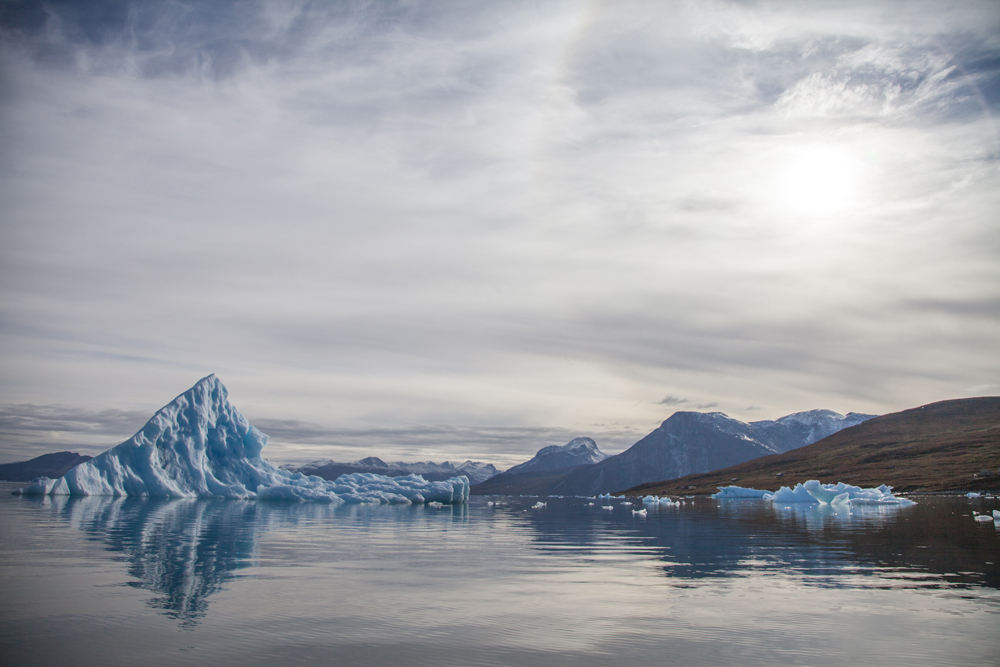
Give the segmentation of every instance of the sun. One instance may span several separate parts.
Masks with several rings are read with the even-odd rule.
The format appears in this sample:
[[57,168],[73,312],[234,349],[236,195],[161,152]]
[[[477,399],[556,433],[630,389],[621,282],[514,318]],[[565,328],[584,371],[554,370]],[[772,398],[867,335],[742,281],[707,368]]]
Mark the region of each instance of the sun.
[[813,217],[824,217],[844,213],[860,205],[862,163],[850,150],[836,146],[822,145],[813,145],[795,148],[777,171],[774,186],[774,197],[779,207],[795,215]]

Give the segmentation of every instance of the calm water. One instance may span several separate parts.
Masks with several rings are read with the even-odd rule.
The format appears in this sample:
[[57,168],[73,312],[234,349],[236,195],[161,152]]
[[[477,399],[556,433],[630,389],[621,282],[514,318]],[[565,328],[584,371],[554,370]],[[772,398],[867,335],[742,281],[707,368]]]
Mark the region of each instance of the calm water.
[[1000,529],[973,521],[972,512],[1000,508],[999,501],[925,497],[913,508],[840,511],[746,501],[697,500],[637,517],[617,500],[613,512],[579,499],[549,499],[545,509],[528,509],[537,499],[513,498],[497,509],[477,497],[467,506],[435,508],[202,501],[115,500],[99,498],[36,500],[8,496],[12,483],[0,487],[0,663],[23,665],[254,665],[295,664],[372,665],[1000,665]]

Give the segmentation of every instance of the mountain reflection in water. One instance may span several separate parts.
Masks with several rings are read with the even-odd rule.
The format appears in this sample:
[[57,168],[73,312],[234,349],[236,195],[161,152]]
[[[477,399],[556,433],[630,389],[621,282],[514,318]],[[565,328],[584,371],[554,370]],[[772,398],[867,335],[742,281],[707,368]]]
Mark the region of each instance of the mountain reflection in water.
[[636,558],[654,563],[674,586],[689,587],[709,578],[734,578],[773,573],[800,576],[805,585],[841,587],[1000,587],[1000,575],[989,554],[997,554],[997,531],[954,513],[968,505],[964,499],[926,498],[914,507],[835,508],[747,501],[690,500],[681,508],[650,508],[647,516],[633,515],[632,507],[614,499],[610,512],[579,498],[550,498],[544,508],[532,509],[535,498],[510,498],[492,509],[480,497],[467,504],[434,509],[422,506],[368,506],[222,500],[176,500],[86,497],[58,497],[20,502],[35,503],[104,546],[128,567],[129,585],[155,594],[146,604],[192,630],[208,614],[210,598],[240,576],[254,575],[267,535],[292,529],[299,537],[275,541],[267,560],[282,567],[322,562],[342,544],[353,543],[363,533],[371,544],[371,559],[399,559],[418,542],[433,550],[428,534],[449,526],[469,529],[469,539],[485,541],[489,535],[521,536],[547,557],[572,559],[577,566],[610,558]]

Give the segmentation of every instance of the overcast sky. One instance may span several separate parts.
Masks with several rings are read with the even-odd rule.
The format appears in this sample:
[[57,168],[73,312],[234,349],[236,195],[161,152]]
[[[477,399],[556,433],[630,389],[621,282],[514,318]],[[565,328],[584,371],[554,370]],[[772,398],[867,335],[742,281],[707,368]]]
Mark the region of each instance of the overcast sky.
[[66,449],[94,454],[129,437],[157,409],[210,372],[220,376],[237,408],[272,438],[266,453],[275,462],[376,455],[388,460],[482,460],[505,467],[583,434],[610,453],[621,451],[677,410],[718,410],[748,422],[815,408],[883,414],[944,399],[1000,393],[1000,8],[998,2],[641,2],[615,1],[393,2],[5,2],[0,13],[0,462]]

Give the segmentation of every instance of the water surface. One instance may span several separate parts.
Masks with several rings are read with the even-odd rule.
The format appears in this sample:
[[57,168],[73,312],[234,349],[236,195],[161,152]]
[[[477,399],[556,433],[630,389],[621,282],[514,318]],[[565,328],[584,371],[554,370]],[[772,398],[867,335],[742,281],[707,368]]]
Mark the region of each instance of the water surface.
[[239,665],[291,664],[524,665],[836,665],[995,665],[1000,651],[1000,530],[974,521],[971,512],[1000,508],[996,500],[930,497],[909,508],[866,507],[847,510],[746,501],[689,500],[683,507],[652,510],[644,518],[616,499],[613,510],[601,510],[602,501],[550,498],[543,509],[530,509],[536,498],[508,498],[495,508],[479,497],[462,506],[328,506],[323,504],[90,498],[21,499],[0,494],[0,647],[4,664]]

